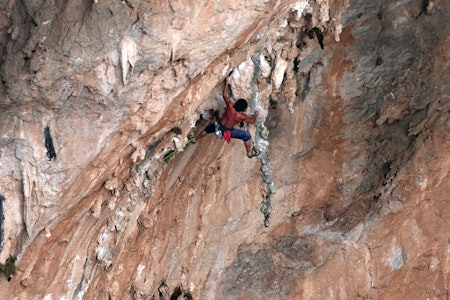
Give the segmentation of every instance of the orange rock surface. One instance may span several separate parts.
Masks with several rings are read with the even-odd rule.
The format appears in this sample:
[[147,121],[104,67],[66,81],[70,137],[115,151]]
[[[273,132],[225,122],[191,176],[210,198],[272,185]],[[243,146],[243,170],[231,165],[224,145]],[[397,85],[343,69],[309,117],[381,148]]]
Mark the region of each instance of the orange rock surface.
[[[450,85],[450,11],[446,1],[317,0],[305,1],[138,1],[10,1],[0,4],[1,95],[0,108],[0,262],[5,263],[9,256],[17,257],[15,275],[1,270],[0,299],[445,299],[449,298],[450,249]],[[230,145],[210,135],[192,144],[187,135],[201,132],[213,119],[214,112],[223,113],[222,85],[229,72],[233,99],[245,97],[250,105],[247,113],[261,112],[255,124],[246,126],[260,155],[247,159],[242,141],[233,138]]]

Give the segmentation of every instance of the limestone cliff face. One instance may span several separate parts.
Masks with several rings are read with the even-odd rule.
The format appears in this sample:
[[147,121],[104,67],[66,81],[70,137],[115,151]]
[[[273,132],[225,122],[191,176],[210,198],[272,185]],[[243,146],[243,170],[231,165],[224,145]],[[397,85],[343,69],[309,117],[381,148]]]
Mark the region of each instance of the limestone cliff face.
[[[443,299],[449,298],[450,246],[450,175],[450,71],[450,6],[448,1],[381,0],[239,1],[21,1],[0,1],[1,100],[0,105],[0,259],[17,256],[15,276],[0,279],[1,299]],[[222,85],[229,72],[233,97],[249,99],[249,114],[260,111],[256,124],[247,127],[261,156],[248,160],[242,142],[234,139],[229,145],[211,135],[191,145],[187,133],[198,133],[210,122],[213,111],[223,112]]]

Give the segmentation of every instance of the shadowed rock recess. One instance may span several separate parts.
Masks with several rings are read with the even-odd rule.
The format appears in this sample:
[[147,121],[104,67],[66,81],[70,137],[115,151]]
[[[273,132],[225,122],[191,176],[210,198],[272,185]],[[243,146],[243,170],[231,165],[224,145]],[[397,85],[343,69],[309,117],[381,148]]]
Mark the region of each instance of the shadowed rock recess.
[[[398,0],[388,1],[338,0],[154,1],[70,0],[0,1],[0,236],[0,263],[8,263],[9,275],[0,274],[0,299],[449,299],[450,249],[450,37],[450,6],[448,0]],[[221,90],[228,75],[233,99],[247,98],[250,113],[260,112],[255,124],[245,125],[260,156],[248,159],[241,140],[234,139],[228,144],[211,134],[193,144],[187,137],[198,133],[225,109]]]

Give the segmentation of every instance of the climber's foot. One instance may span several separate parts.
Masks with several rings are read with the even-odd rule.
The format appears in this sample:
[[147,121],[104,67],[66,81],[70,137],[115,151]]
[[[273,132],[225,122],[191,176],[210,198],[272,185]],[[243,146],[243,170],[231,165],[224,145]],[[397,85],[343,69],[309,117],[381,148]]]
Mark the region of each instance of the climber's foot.
[[194,144],[196,143],[195,136],[191,133],[190,132],[187,136],[189,142],[193,144]]
[[253,148],[252,149],[251,153],[249,153],[247,154],[248,158],[253,158],[251,157],[258,156],[260,153],[260,151],[256,150],[258,149]]

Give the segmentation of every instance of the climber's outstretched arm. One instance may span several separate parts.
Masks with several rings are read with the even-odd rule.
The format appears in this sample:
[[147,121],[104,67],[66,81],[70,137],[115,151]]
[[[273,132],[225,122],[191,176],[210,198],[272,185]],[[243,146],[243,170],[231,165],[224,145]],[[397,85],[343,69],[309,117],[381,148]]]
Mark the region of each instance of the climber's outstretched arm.
[[231,100],[228,95],[229,82],[229,78],[230,77],[226,78],[224,87],[223,92],[223,97],[225,102],[227,106],[233,106],[234,103]]

